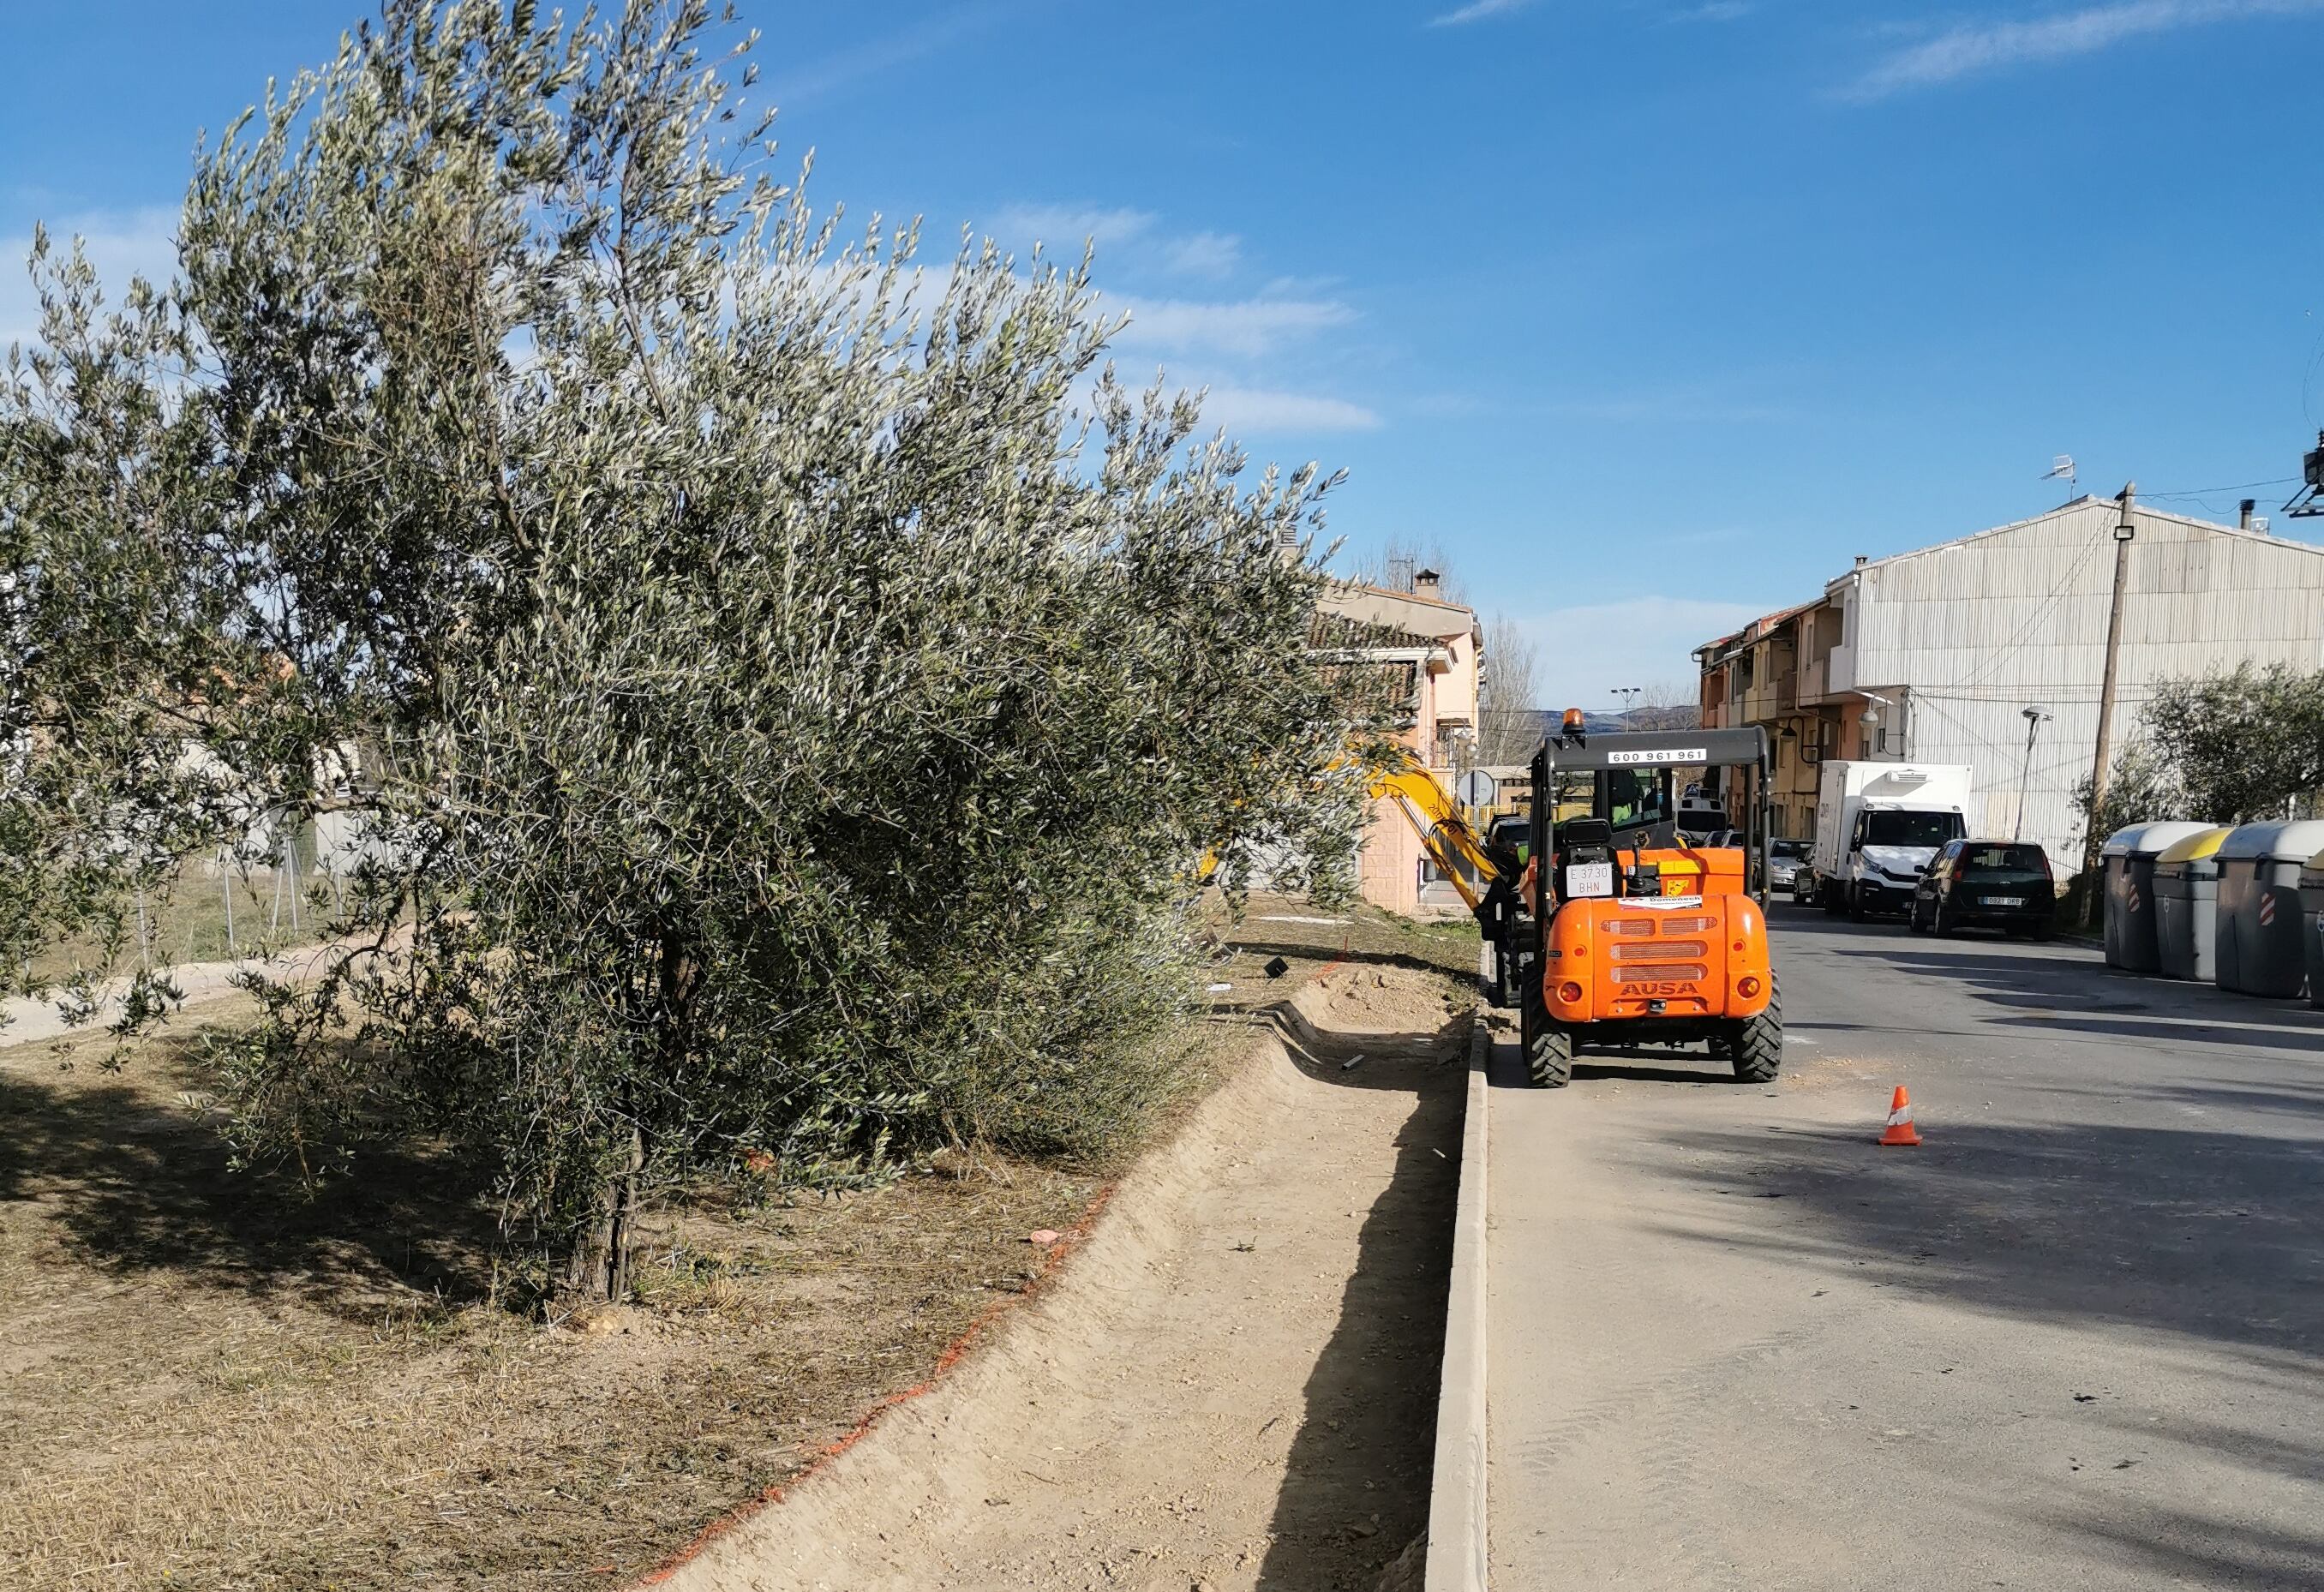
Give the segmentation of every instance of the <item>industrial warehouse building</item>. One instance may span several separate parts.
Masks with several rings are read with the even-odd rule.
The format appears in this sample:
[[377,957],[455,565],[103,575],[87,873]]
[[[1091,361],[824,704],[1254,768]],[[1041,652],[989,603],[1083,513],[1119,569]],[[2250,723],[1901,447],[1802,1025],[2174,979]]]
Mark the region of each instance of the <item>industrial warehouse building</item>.
[[[1968,818],[1973,833],[2023,835],[2047,847],[2062,874],[2078,865],[2084,821],[2074,791],[2092,769],[2121,511],[2116,502],[2086,497],[2046,514],[1917,551],[1864,560],[1828,583],[1820,598],[1769,615],[1697,649],[1705,726],[1763,725],[1774,740],[1773,821],[1779,834],[1813,835],[1818,765],[1822,759],[1867,758],[1969,765],[1976,792]],[[2116,749],[2136,733],[2140,710],[2160,680],[2211,673],[2244,661],[2324,668],[2324,549],[2249,529],[2218,525],[2141,507],[2132,510],[2113,739]]]

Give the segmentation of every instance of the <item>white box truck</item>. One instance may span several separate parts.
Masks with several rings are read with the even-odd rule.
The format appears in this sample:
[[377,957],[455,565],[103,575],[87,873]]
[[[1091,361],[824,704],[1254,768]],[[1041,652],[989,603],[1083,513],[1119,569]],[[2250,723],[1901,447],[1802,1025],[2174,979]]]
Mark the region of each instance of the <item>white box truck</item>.
[[1821,764],[1812,878],[1803,870],[1794,897],[1859,920],[1874,912],[1909,913],[1921,872],[1946,842],[1967,836],[1966,816],[1971,795],[1971,768],[1964,765],[1938,765],[1882,760],[1828,760]]

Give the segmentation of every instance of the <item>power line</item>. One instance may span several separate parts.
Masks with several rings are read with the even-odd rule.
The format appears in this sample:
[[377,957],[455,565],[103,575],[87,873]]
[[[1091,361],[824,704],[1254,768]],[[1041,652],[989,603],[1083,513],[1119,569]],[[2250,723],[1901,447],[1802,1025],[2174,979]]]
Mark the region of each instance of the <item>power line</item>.
[[1967,678],[1956,684],[1963,687],[1974,686],[1990,679],[1999,667],[2022,649],[2029,634],[2050,615],[2097,549],[2111,538],[2110,529],[2102,527],[2031,616],[2001,648],[1987,655],[1983,664],[1972,669]]
[[2141,498],[2178,500],[2199,498],[2252,489],[2300,483],[2303,477],[2287,477],[2183,491],[2144,492]]

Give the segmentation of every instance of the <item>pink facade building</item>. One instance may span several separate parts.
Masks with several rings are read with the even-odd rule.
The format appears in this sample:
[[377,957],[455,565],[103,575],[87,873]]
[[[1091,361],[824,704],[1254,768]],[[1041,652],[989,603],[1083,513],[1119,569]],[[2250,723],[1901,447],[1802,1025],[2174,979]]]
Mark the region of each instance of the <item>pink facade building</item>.
[[[1325,611],[1371,628],[1375,643],[1364,649],[1370,658],[1402,673],[1411,687],[1402,738],[1447,787],[1473,760],[1480,685],[1481,633],[1472,609],[1443,599],[1438,575],[1424,569],[1415,576],[1413,592],[1394,591],[1356,583],[1336,584],[1323,602]],[[1410,916],[1421,909],[1425,854],[1407,821],[1392,801],[1374,802],[1360,855],[1360,885],[1364,899],[1392,912]]]

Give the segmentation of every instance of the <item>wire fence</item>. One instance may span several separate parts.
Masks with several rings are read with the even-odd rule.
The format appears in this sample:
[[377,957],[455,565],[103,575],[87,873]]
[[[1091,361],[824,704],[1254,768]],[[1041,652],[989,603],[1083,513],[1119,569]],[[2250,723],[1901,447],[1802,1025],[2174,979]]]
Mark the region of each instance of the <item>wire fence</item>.
[[351,888],[328,850],[318,851],[311,828],[281,835],[271,848],[256,852],[223,847],[185,863],[170,878],[134,894],[119,943],[88,935],[61,943],[32,959],[28,971],[39,981],[62,980],[85,971],[120,975],[134,970],[244,959],[331,938],[341,931]]

